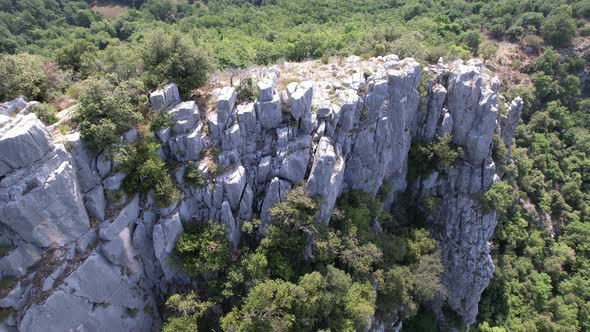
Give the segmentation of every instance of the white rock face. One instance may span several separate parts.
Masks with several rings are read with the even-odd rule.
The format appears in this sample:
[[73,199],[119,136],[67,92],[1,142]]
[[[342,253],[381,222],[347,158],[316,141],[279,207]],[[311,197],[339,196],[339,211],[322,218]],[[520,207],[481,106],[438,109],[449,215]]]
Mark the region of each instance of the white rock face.
[[43,125],[33,113],[26,116],[17,118],[15,121],[11,121],[0,129],[0,177],[12,171],[28,166],[41,159],[54,148],[53,143],[47,131]]
[[7,173],[0,181],[0,221],[9,227],[25,240],[41,247],[62,246],[73,241],[88,230],[89,222],[72,162],[63,146],[54,146],[49,134],[33,113],[22,117],[18,117],[0,129],[0,149],[7,149],[1,151],[4,165],[8,165]]

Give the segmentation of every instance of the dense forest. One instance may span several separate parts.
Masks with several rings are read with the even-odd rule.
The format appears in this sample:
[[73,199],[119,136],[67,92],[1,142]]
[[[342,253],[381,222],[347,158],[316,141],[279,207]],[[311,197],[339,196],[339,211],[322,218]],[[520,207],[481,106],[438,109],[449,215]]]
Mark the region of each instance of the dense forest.
[[[493,61],[501,43],[510,43],[527,55],[528,63],[513,62],[509,70],[518,73],[518,80],[503,82],[502,93],[509,99],[520,95],[525,103],[523,119],[518,127],[509,162],[501,166],[504,180],[482,198],[500,212],[499,221],[492,244],[496,275],[482,296],[477,323],[471,329],[482,331],[590,331],[590,102],[586,85],[589,57],[576,51],[590,34],[590,0],[502,0],[480,1],[448,0],[225,0],[194,1],[178,0],[123,0],[110,3],[60,0],[0,0],[0,102],[22,95],[41,102],[34,111],[46,125],[57,121],[56,112],[77,102],[78,106],[74,123],[93,152],[105,151],[129,175],[123,184],[128,192],[154,192],[160,206],[167,206],[179,195],[165,163],[156,156],[157,145],[147,138],[134,145],[121,144],[120,135],[134,126],[142,133],[164,127],[168,120],[151,111],[145,93],[170,82],[176,82],[185,98],[191,98],[215,71],[312,59],[329,61],[329,57],[353,55],[368,57],[390,54],[414,58],[422,63],[479,57],[497,68],[501,65]],[[270,211],[275,223],[267,229],[265,238],[257,236],[260,223],[256,220],[244,225],[245,238],[238,254],[230,248],[221,227],[198,223],[182,235],[176,245],[177,264],[200,285],[197,290],[181,290],[162,304],[166,320],[164,331],[228,330],[237,331],[351,331],[367,327],[375,316],[384,321],[404,320],[404,330],[435,331],[436,322],[425,305],[444,291],[440,283],[442,268],[434,240],[430,238],[424,216],[402,203],[391,211],[381,211],[380,195],[371,199],[353,191],[340,199],[329,226],[322,227],[313,220],[319,206],[298,188]],[[412,150],[436,158],[438,163],[451,165],[461,155],[443,140]],[[116,5],[122,10],[114,18],[103,17],[95,6]],[[196,185],[203,183],[198,170],[188,168],[184,178]],[[384,231],[373,231],[370,220],[379,219]],[[449,321],[460,330],[461,321]]]

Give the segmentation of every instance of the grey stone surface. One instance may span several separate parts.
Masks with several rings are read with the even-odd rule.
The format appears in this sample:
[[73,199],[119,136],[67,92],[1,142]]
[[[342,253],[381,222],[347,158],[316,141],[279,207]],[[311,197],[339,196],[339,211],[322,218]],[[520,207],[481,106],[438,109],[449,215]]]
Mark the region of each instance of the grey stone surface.
[[282,120],[282,113],[279,95],[276,93],[271,101],[259,102],[256,103],[257,117],[259,121],[263,128],[268,129],[275,128],[279,126]]
[[41,259],[41,250],[34,245],[27,243],[23,243],[9,254],[0,259],[0,276],[5,277],[9,276],[18,277],[24,275],[27,271],[27,269],[36,263]]
[[512,142],[512,138],[514,135],[517,126],[520,120],[520,117],[524,106],[523,101],[521,97],[516,97],[511,103],[508,109],[508,113],[502,117],[500,122],[501,128],[501,137],[504,143],[508,147],[510,147]]
[[105,220],[105,211],[107,203],[102,185],[98,185],[89,191],[85,195],[85,206],[88,213],[89,217],[94,218],[98,221],[101,222]]
[[41,247],[60,246],[71,242],[86,232],[89,227],[89,223],[74,170],[63,146],[58,146],[48,154],[44,162],[35,163],[27,168],[11,173],[0,181],[0,221],[8,226],[24,239]]
[[0,115],[9,116],[14,114],[27,106],[27,102],[25,97],[24,96],[20,96],[12,100],[2,103],[0,103]]
[[237,250],[239,246],[241,232],[240,225],[233,216],[231,208],[228,202],[224,201],[221,206],[220,222],[225,226],[225,232],[227,240],[229,241],[233,249]]
[[102,239],[107,240],[112,240],[116,238],[124,228],[128,227],[130,224],[138,218],[140,210],[139,201],[139,195],[135,195],[120,212],[116,218],[111,222],[101,225],[101,228],[99,230],[99,235]]
[[175,278],[180,272],[170,264],[169,259],[168,259],[173,252],[176,241],[178,237],[183,231],[183,227],[178,213],[162,219],[153,228],[153,247],[156,259],[164,273],[166,280],[171,281],[175,279]]
[[240,200],[244,191],[246,183],[245,169],[240,165],[224,175],[223,181],[224,195],[229,203],[231,208],[235,211],[239,208]]
[[33,113],[23,117],[19,117],[0,128],[0,177],[11,171],[28,166],[39,160],[53,149],[53,143],[47,131],[44,126]]
[[235,88],[231,87],[223,87],[218,93],[216,105],[217,105],[216,111],[217,115],[217,120],[220,125],[224,128],[231,119],[233,110],[235,106],[237,98],[237,94]]

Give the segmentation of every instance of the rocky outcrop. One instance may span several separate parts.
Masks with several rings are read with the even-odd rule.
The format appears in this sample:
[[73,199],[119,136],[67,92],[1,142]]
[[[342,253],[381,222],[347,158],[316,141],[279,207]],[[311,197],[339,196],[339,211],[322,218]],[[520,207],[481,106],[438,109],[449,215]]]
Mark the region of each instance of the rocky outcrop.
[[160,326],[152,281],[157,279],[148,277],[133,240],[135,224],[141,212],[137,195],[122,210],[111,204],[108,211],[102,182],[97,164],[98,157],[90,157],[78,135],[68,137],[68,149],[59,144],[55,144],[46,129],[34,114],[20,114],[6,121],[0,129],[0,153],[3,167],[0,184],[0,244],[8,253],[0,258],[0,277],[11,286],[8,292],[0,294],[0,309],[10,314],[0,325],[0,330],[19,331],[59,331],[78,330],[149,331]]
[[[483,64],[476,60],[422,67],[412,59],[400,60],[394,55],[361,61],[353,56],[345,62],[355,70],[342,83],[327,80],[292,82],[280,89],[279,71],[273,67],[258,78],[258,99],[241,102],[234,87],[223,87],[213,92],[212,109],[200,109],[194,101],[181,102],[177,87],[173,83],[149,95],[153,109],[170,117],[171,125],[154,133],[161,144],[158,156],[176,165],[175,178],[182,193],[180,201],[165,208],[157,207],[150,195],[125,194],[120,189],[125,176],[103,155],[90,155],[77,133],[67,136],[67,149],[53,142],[44,126],[32,115],[0,118],[0,232],[0,244],[10,246],[10,253],[0,259],[0,274],[14,278],[14,287],[0,299],[0,307],[15,311],[2,327],[34,332],[51,324],[56,331],[109,329],[146,331],[159,328],[160,320],[154,303],[176,286],[192,281],[172,263],[175,240],[193,221],[224,223],[226,235],[235,250],[239,249],[242,223],[255,217],[261,219],[260,236],[272,221],[269,210],[295,186],[303,186],[307,195],[317,198],[320,203],[318,222],[327,222],[338,197],[345,191],[359,190],[371,195],[388,193],[383,206],[395,205],[397,194],[408,189],[417,201],[436,198],[441,203],[431,212],[432,232],[438,243],[445,270],[443,281],[448,290],[448,304],[469,324],[474,321],[480,296],[495,271],[487,246],[496,224],[495,213],[483,213],[475,197],[498,180],[491,155],[492,135],[497,132],[504,142],[510,142],[523,105],[516,99],[499,125],[497,106],[499,82],[486,74]],[[408,155],[412,142],[429,142],[444,135],[452,135],[453,143],[464,148],[464,157],[453,167],[407,182]],[[202,180],[191,184],[184,180],[184,171],[190,166],[199,170]],[[138,132],[128,132],[122,139],[132,141]],[[423,86],[426,96],[418,95]]]

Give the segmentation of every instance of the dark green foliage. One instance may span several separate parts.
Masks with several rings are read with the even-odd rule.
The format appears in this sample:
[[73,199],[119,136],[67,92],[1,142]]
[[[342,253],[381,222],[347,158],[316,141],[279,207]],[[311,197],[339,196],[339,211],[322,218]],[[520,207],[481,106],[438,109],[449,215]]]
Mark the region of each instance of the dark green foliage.
[[82,63],[82,56],[89,56],[93,52],[97,50],[95,45],[85,40],[77,40],[72,43],[58,50],[56,56],[57,61],[60,66],[64,69],[70,69],[76,72],[80,71]]
[[452,138],[449,134],[444,137],[435,137],[434,141],[428,144],[412,144],[409,154],[408,178],[414,178],[418,176],[427,175],[436,169],[446,170],[453,167],[456,162],[463,157],[463,151],[461,147],[454,146],[452,143]]
[[368,327],[374,312],[375,295],[369,282],[360,283],[352,281],[351,277],[332,266],[328,266],[326,275],[315,272],[302,276],[296,284],[279,280],[268,280],[252,288],[240,308],[236,308],[221,320],[221,324],[224,330],[247,331],[293,331],[316,330],[317,326],[326,326],[338,331],[346,329]]
[[127,84],[116,86],[104,79],[93,79],[88,81],[84,92],[80,97],[77,116],[80,126],[80,133],[89,148],[94,152],[99,152],[116,144],[123,133],[137,125],[141,120],[141,115],[136,109],[137,105],[134,105],[135,98],[140,96],[133,96],[131,87]]
[[236,89],[238,100],[243,102],[248,101],[255,101],[258,97],[258,92],[257,83],[254,78],[248,78],[241,81]]
[[166,308],[174,314],[164,325],[162,329],[163,332],[196,332],[198,328],[197,321],[209,307],[213,306],[213,303],[199,300],[194,292],[190,292],[186,294],[175,294],[170,296],[166,302]]
[[151,122],[150,131],[155,132],[156,132],[169,127],[172,125],[172,121],[171,117],[169,113],[165,112],[154,111],[153,113],[152,111]]
[[56,64],[40,56],[27,54],[23,53],[18,55],[0,55],[0,87],[0,101],[10,100],[23,94],[28,100],[46,101],[50,101],[58,96],[66,83],[66,76],[58,69]]
[[218,224],[205,224],[197,223],[190,232],[182,233],[176,242],[175,249],[176,254],[181,258],[183,270],[190,276],[194,278],[198,278],[204,275],[214,274],[221,271],[226,268],[230,258],[229,244],[225,237],[223,226]]
[[53,124],[58,121],[58,120],[56,115],[57,111],[54,106],[49,104],[41,103],[35,105],[31,107],[30,111],[36,115],[46,126]]
[[187,163],[185,166],[184,180],[190,185],[195,187],[199,187],[205,184],[205,179],[202,173],[199,169],[198,166],[191,163]]
[[321,224],[316,221],[316,215],[319,211],[316,202],[312,199],[305,196],[302,187],[298,187],[290,191],[285,200],[277,204],[270,209],[270,215],[273,220],[273,224],[266,229],[266,237],[263,239],[262,244],[266,251],[273,253],[269,261],[272,272],[278,274],[285,279],[289,279],[293,272],[290,266],[285,265],[286,261],[289,261],[293,267],[300,267],[304,265],[306,261],[305,252],[307,247],[315,241],[320,239],[324,236]]
[[494,134],[492,138],[492,158],[498,163],[502,164],[504,161],[506,157],[508,151],[504,142],[497,134]]
[[144,193],[148,193],[153,192],[154,196],[159,207],[166,207],[178,201],[180,197],[179,192],[172,181],[165,163],[159,157],[156,153],[157,149],[160,147],[159,143],[151,140],[141,140],[132,145],[115,146],[112,154],[121,171],[128,173],[123,183],[123,187],[126,192],[133,193],[137,192]]
[[163,85],[169,82],[175,82],[178,86],[182,94],[188,96],[192,90],[201,87],[207,80],[207,75],[209,68],[208,60],[203,50],[196,47],[193,41],[179,33],[175,32],[170,33],[162,30],[158,30],[151,33],[147,36],[140,49],[141,55],[145,68],[147,85],[151,88]]
[[543,21],[542,32],[546,40],[554,46],[558,47],[569,46],[571,39],[575,36],[576,30],[576,23],[572,16],[572,7],[567,5],[562,5],[551,12],[547,19]]
[[474,54],[478,54],[478,52],[479,46],[481,42],[481,38],[479,33],[475,31],[471,31],[467,33],[463,36],[463,41],[471,51]]
[[513,188],[505,182],[497,182],[492,185],[490,189],[482,194],[480,201],[483,211],[487,213],[494,210],[500,213],[505,213],[514,200],[513,192]]

